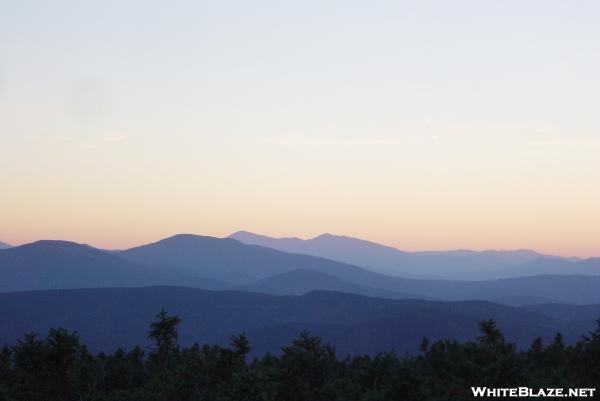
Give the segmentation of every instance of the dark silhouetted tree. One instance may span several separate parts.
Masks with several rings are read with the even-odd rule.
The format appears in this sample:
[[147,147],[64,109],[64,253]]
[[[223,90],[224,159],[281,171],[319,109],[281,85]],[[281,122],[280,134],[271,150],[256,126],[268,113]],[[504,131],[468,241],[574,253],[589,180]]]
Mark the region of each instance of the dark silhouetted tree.
[[150,324],[150,330],[148,333],[148,338],[152,339],[156,346],[156,353],[158,366],[164,370],[177,346],[178,333],[177,328],[182,320],[177,316],[171,316],[163,308],[156,316],[156,320]]

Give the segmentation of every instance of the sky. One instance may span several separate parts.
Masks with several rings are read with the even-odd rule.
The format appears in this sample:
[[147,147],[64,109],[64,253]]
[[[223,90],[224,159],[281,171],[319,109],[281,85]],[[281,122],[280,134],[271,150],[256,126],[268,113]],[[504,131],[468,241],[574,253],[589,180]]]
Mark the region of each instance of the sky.
[[18,244],[43,239],[65,239],[106,248],[125,248],[180,233],[224,236],[241,229],[268,235],[310,237],[326,232],[364,238],[407,250],[532,248],[548,253],[583,256],[600,255],[600,2],[594,1],[326,1],[84,1],[0,0],[0,241]]

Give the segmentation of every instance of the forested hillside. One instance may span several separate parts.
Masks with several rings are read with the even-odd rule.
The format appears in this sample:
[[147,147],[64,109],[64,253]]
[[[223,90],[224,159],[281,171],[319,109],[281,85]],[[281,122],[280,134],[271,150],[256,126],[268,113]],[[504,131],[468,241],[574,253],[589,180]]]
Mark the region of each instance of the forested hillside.
[[[421,339],[425,336],[433,340],[451,338],[460,341],[474,340],[478,335],[477,326],[480,321],[493,318],[504,332],[507,339],[523,349],[528,347],[532,338],[539,336],[549,342],[557,332],[563,333],[565,344],[573,344],[579,340],[581,333],[593,330],[597,316],[591,317],[584,307],[577,307],[572,314],[578,315],[578,308],[584,308],[585,319],[578,321],[565,321],[532,311],[483,301],[442,302],[438,301],[382,299],[338,292],[316,291],[300,296],[278,296],[238,291],[214,291],[177,287],[147,287],[141,288],[87,289],[0,293],[0,344],[14,344],[23,333],[32,331],[43,333],[54,327],[65,327],[77,331],[92,352],[112,352],[118,347],[132,348],[136,345],[149,345],[144,333],[148,322],[158,309],[165,308],[185,320],[180,332],[180,343],[186,347],[196,342],[226,345],[228,336],[234,333],[245,332],[253,345],[252,356],[262,356],[267,353],[276,354],[300,332],[306,329],[334,345],[340,353],[356,355],[366,354],[373,355],[383,351],[393,350],[400,354],[418,352]],[[555,308],[551,305],[544,309],[548,315]]]
[[162,310],[151,325],[147,335],[153,342],[153,346],[92,355],[80,341],[77,334],[61,328],[51,330],[45,338],[28,333],[13,347],[4,346],[0,352],[0,399],[8,401],[135,401],[169,400],[178,401],[285,401],[472,400],[471,386],[506,387],[526,386],[534,388],[559,387],[595,387],[600,381],[600,320],[596,331],[586,336],[574,346],[565,346],[559,333],[549,345],[535,338],[527,351],[517,351],[515,345],[507,342],[492,320],[480,322],[481,335],[474,341],[461,343],[451,340],[432,342],[423,338],[420,355],[400,357],[391,352],[370,356],[345,357],[310,333],[303,332],[276,357],[269,355],[251,360],[247,357],[252,346],[244,334],[232,335],[229,347],[196,344],[182,348],[177,343],[180,318]]

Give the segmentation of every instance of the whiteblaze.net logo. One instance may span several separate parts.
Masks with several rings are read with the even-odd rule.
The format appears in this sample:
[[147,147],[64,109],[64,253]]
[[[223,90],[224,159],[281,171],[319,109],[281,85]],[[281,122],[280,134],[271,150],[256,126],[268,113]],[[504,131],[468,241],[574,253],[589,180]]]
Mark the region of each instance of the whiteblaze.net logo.
[[521,398],[593,398],[596,391],[596,388],[572,388],[568,389],[562,388],[544,388],[536,389],[525,387],[503,388],[471,387],[471,389],[475,398],[504,398],[508,397]]

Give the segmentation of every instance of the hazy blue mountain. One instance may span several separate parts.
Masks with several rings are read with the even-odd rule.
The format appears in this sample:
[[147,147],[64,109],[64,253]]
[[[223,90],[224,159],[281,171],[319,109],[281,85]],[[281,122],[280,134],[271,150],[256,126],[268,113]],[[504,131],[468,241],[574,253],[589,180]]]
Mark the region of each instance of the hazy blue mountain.
[[524,309],[547,316],[551,318],[568,322],[579,322],[600,319],[600,304],[584,305],[547,304],[540,304],[536,305],[528,305],[521,307]]
[[563,333],[568,343],[578,339],[580,334],[594,328],[594,321],[567,323],[523,309],[479,301],[461,302],[441,302],[417,300],[387,300],[342,293],[319,291],[300,296],[276,296],[236,291],[212,291],[172,287],[148,287],[130,289],[97,289],[42,291],[0,294],[0,343],[12,343],[26,332],[32,331],[46,333],[50,327],[63,326],[79,332],[83,341],[94,351],[113,349],[118,346],[132,347],[136,344],[147,344],[147,326],[159,309],[164,308],[184,319],[179,331],[181,344],[189,345],[194,342],[227,343],[230,335],[244,332],[248,334],[255,355],[270,351],[276,353],[303,329],[308,329],[336,347],[339,353],[372,353],[394,349],[397,353],[416,352],[423,335],[431,339],[452,338],[460,341],[475,338],[478,334],[478,322],[493,317],[509,339],[527,347],[537,334],[548,340],[558,331]]
[[[453,281],[410,279],[388,276],[346,264],[308,255],[286,253],[268,248],[243,244],[235,240],[187,235],[179,235],[155,243],[125,251],[110,253],[84,245],[61,241],[43,241],[0,251],[0,291],[64,288],[81,288],[156,285],[184,285],[192,287],[216,289],[231,288],[230,283],[245,285],[296,270],[307,270],[326,274],[342,281],[335,284],[329,279],[330,288],[386,297],[395,294],[426,299],[461,300],[499,300],[511,304],[531,303],[537,299],[543,303],[553,302],[583,304],[600,303],[600,276],[539,276],[487,281]],[[323,276],[303,274],[303,280],[294,285],[284,283],[286,276],[273,278],[256,286],[271,284],[270,292],[284,293],[289,290],[293,294],[323,288]],[[275,290],[272,284],[279,280],[282,288]]]
[[488,301],[507,305],[516,306],[525,306],[541,304],[557,304],[558,302],[553,299],[536,296],[522,295],[517,296],[503,296],[501,297],[488,299]]
[[63,288],[130,287],[163,284],[196,286],[202,288],[224,288],[224,285],[211,280],[194,277],[188,274],[172,271],[159,271],[143,267],[107,252],[99,250],[89,246],[63,241],[39,241],[34,243],[23,245],[0,251],[0,291],[15,291]]
[[0,250],[5,249],[11,248],[12,246],[4,242],[0,241]]
[[[358,267],[318,257],[283,252],[269,248],[244,244],[234,239],[181,234],[154,243],[118,252],[117,254],[136,263],[151,266],[183,269],[206,277],[210,277],[240,284],[248,284],[267,277],[299,269],[310,270],[326,273],[355,283],[362,278],[367,278],[374,274]],[[369,286],[367,282],[363,285]]]
[[574,265],[575,274],[596,275],[600,275],[600,258],[594,257],[595,258],[590,258],[583,260],[577,261]]
[[[397,276],[419,278],[456,279],[485,279],[509,277],[505,274],[497,274],[505,268],[516,266],[544,257],[561,261],[563,258],[546,256],[530,250],[500,251],[491,250],[480,252],[465,250],[418,252],[407,252],[372,242],[345,236],[326,234],[307,240],[296,238],[273,238],[243,231],[239,231],[229,236],[246,244],[263,246],[287,252],[304,254],[322,257],[358,266],[382,273]],[[514,269],[510,278],[523,275],[550,274],[554,272],[538,272],[530,274],[525,270]]]
[[533,303],[535,299],[544,303],[551,300],[561,303],[586,304],[600,303],[600,277],[596,276],[569,275],[565,276],[553,275],[535,276],[483,281],[450,281],[428,280],[413,280],[405,285],[399,285],[394,288],[399,291],[410,289],[414,293],[449,300],[455,300],[476,299],[492,301],[503,300],[510,303],[520,304],[519,299],[526,299]]
[[403,269],[403,264],[409,260],[410,254],[394,248],[354,238],[324,234],[309,240],[304,240],[297,238],[273,238],[244,231],[239,231],[229,236],[245,244],[262,246],[286,252],[304,254],[326,258],[367,268],[383,270],[393,269],[406,275],[415,275],[419,273],[413,269]]
[[[542,298],[544,303],[554,300],[563,303],[600,303],[600,277],[576,276],[536,276],[511,279],[482,281],[432,280],[400,278],[382,274],[347,264],[318,257],[284,252],[260,246],[246,245],[232,238],[219,238],[190,235],[179,235],[150,244],[117,253],[135,263],[167,269],[185,269],[189,272],[204,277],[228,281],[240,285],[247,285],[274,276],[295,270],[310,270],[330,275],[349,283],[363,287],[404,294],[412,294],[426,298],[453,300],[467,300],[472,299],[491,300],[527,297],[534,298]],[[319,280],[310,280],[306,278],[303,282],[303,290],[319,289],[321,285]]]
[[501,269],[489,273],[487,277],[494,278],[502,278],[521,277],[539,275],[587,275],[600,276],[600,258],[593,258],[582,260],[571,260],[551,258],[539,258],[522,264]]
[[266,293],[276,295],[301,295],[316,290],[324,290],[349,293],[381,298],[398,299],[424,299],[422,295],[389,291],[357,285],[340,279],[334,276],[312,270],[306,270],[300,269],[276,275],[263,279],[251,284],[239,287],[240,290]]

